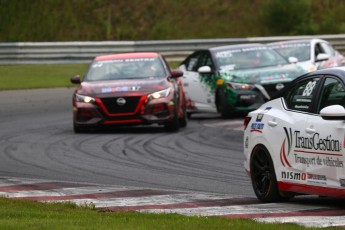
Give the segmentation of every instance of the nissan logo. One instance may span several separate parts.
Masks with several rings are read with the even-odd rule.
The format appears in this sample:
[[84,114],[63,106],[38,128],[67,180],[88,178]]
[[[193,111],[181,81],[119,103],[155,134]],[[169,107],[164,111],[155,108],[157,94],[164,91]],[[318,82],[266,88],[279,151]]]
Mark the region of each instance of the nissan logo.
[[116,101],[116,103],[120,106],[122,106],[126,104],[126,100],[123,98],[118,98]]
[[280,83],[278,83],[275,88],[277,89],[275,90],[280,90],[284,88],[284,84]]

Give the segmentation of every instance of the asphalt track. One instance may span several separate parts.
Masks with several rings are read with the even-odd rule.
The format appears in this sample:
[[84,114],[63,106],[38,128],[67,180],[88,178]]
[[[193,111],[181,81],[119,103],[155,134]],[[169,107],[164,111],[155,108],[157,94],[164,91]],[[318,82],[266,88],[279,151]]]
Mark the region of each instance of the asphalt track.
[[[9,176],[48,179],[67,180],[77,182],[84,182],[130,186],[139,186],[169,189],[180,189],[227,194],[253,196],[253,192],[243,167],[242,142],[242,131],[227,129],[225,122],[214,115],[193,116],[186,128],[182,129],[177,133],[166,133],[162,127],[158,126],[124,128],[113,130],[108,130],[102,133],[80,134],[74,134],[72,128],[72,113],[71,98],[73,89],[67,88],[58,89],[50,89],[7,91],[0,92],[0,112],[1,116],[0,123],[0,175]],[[242,121],[238,120],[235,126],[242,127]]]
[[163,128],[158,126],[127,128],[84,134],[74,134],[72,127],[71,88],[7,91],[0,91],[0,183],[0,195],[11,197],[20,197],[43,201],[72,200],[78,203],[90,202],[101,208],[113,210],[133,210],[149,212],[174,212],[186,215],[221,216],[229,218],[251,218],[266,222],[287,222],[319,227],[334,226],[345,226],[344,216],[344,200],[330,199],[321,199],[315,196],[306,196],[295,198],[290,203],[274,204],[260,204],[255,198],[250,182],[243,168],[242,139],[242,117],[224,121],[216,115],[204,114],[192,117],[187,126],[176,133],[166,133]]

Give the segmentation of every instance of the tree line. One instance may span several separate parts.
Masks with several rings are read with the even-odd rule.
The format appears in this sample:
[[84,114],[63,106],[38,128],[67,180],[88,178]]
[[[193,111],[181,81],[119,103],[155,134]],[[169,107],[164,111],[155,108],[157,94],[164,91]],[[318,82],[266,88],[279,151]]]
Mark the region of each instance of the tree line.
[[331,34],[340,34],[345,32],[345,5],[343,0],[207,0],[187,0],[183,1],[167,0],[83,0],[0,0],[0,42],[41,41],[102,41],[149,40],[199,39],[274,36]]

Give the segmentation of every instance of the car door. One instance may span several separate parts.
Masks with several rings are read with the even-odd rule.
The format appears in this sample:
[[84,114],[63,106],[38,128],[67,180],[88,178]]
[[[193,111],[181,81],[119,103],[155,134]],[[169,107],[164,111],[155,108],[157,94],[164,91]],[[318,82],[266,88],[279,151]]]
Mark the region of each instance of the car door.
[[[308,117],[306,124],[306,134],[305,138],[308,138],[312,144],[302,151],[297,152],[296,156],[300,162],[305,162],[306,166],[307,179],[307,183],[313,185],[317,184],[318,185],[323,184],[334,187],[344,187],[345,175],[344,165],[345,145],[345,124],[344,120],[325,120],[319,114],[321,109],[327,106],[338,104],[344,106],[345,92],[345,88],[341,80],[331,76],[326,76],[322,88],[316,108],[316,114]],[[308,163],[307,159],[314,159]]]
[[[274,146],[275,152],[280,153],[276,155],[276,162],[281,162],[276,165],[277,180],[289,183],[306,184],[306,175],[305,173],[309,165],[301,163],[303,156],[305,161],[307,160],[305,151],[309,143],[307,139],[306,121],[311,114],[314,97],[317,97],[317,90],[320,83],[320,76],[313,76],[313,77],[303,80],[295,85],[284,97],[284,101],[286,109],[283,113],[278,114],[268,120],[268,125],[271,132],[265,132],[272,136],[267,139],[272,140],[271,146]],[[277,133],[282,133],[285,135],[281,136],[277,135]]]
[[[326,43],[320,42],[316,42],[314,45],[314,51],[312,54],[314,55],[313,59],[316,67],[318,69],[322,69],[327,68],[332,66],[329,63],[333,62],[329,60],[329,59],[331,56],[331,54],[327,52],[326,48]],[[320,54],[324,55],[328,55],[328,59],[324,59],[320,60],[318,60],[318,55],[320,55]]]
[[324,42],[320,44],[322,45],[324,51],[328,54],[330,58],[326,61],[325,62],[323,65],[324,68],[329,68],[343,65],[343,61],[344,57],[335,50],[331,44]]
[[215,97],[211,89],[211,82],[209,82],[209,74],[203,74],[198,72],[198,69],[203,66],[208,66],[212,65],[211,57],[208,51],[201,51],[193,54],[184,64],[184,75],[182,79],[183,85],[185,91],[187,102],[187,112],[216,112],[215,101]]

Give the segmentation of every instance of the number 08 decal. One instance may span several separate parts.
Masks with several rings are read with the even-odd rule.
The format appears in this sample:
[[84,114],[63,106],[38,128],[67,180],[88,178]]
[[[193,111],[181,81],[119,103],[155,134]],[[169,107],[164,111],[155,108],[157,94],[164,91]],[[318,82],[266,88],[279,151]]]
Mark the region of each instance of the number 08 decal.
[[316,84],[316,81],[311,81],[313,82],[309,82],[306,86],[306,87],[303,92],[302,96],[310,96]]

